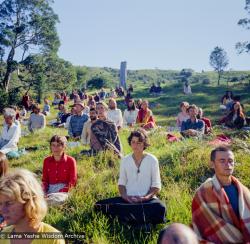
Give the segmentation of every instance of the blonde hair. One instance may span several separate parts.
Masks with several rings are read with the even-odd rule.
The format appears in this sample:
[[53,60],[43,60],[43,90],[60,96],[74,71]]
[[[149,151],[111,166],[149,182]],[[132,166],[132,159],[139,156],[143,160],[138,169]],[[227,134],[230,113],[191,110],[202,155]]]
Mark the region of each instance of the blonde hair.
[[18,202],[24,204],[25,215],[31,224],[34,226],[40,223],[45,216],[47,212],[47,204],[44,198],[44,194],[40,184],[37,180],[34,173],[24,169],[19,169],[7,174],[0,179],[0,195],[4,195],[9,197]]

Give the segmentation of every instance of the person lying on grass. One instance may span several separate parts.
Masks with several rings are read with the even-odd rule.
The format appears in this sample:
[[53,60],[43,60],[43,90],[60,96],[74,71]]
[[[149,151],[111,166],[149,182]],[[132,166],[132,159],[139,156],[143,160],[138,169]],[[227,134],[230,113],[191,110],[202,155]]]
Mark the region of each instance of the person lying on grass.
[[117,217],[122,222],[133,225],[140,225],[165,223],[165,216],[166,208],[163,202],[160,201],[156,196],[159,192],[161,188],[161,183],[158,159],[153,155],[144,151],[150,146],[145,130],[139,129],[140,130],[133,131],[128,138],[128,142],[133,152],[122,159],[120,166],[120,174],[118,184],[120,195],[121,196],[98,201],[95,205],[95,209],[113,218]]
[[[43,163],[42,186],[44,191],[47,197],[47,200],[52,204],[59,204],[67,199],[69,190],[76,185],[77,177],[77,173],[76,160],[72,157],[68,156],[65,152],[67,141],[66,137],[62,136],[54,135],[50,141],[50,147],[52,155],[45,158]],[[64,194],[57,194],[62,193]]]
[[199,237],[199,239],[213,243],[250,243],[250,226],[249,222],[250,210],[250,191],[236,178],[233,175],[235,160],[233,152],[228,147],[218,147],[211,151],[210,157],[211,165],[215,173],[213,177],[208,179],[200,186],[196,192],[192,202],[192,221],[193,229]]
[[191,118],[182,123],[181,128],[181,132],[182,136],[187,137],[199,137],[203,135],[204,133],[205,128],[205,124],[202,120],[198,119],[197,118],[198,112],[198,108],[197,106],[193,104],[188,107],[187,111],[190,117]]
[[[20,233],[32,233],[37,234],[46,232],[50,232],[59,233],[59,231],[50,225],[49,225],[41,221],[45,218],[47,211],[47,206],[42,189],[40,185],[34,175],[34,174],[27,170],[19,169],[9,173],[0,179],[0,210],[8,226],[3,228],[3,232],[9,234],[9,236]],[[22,243],[32,243],[61,244],[65,243],[64,239],[18,239],[11,239],[1,239],[1,244]]]

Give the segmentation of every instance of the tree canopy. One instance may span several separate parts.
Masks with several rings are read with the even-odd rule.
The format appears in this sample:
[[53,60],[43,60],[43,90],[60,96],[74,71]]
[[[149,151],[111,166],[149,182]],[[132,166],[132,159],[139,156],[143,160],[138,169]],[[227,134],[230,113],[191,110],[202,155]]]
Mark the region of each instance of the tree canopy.
[[[19,62],[24,60],[27,56],[31,54],[31,48],[34,53],[34,48],[37,53],[42,53],[47,54],[52,52],[56,53],[60,44],[56,29],[56,23],[59,22],[58,16],[56,15],[50,5],[54,1],[50,0],[4,0],[0,5],[0,58],[6,57],[6,70],[0,83],[0,87],[6,91],[8,91],[11,79],[11,75],[17,68]],[[17,50],[21,51],[22,55],[18,61],[15,60]]]
[[226,67],[228,66],[229,62],[226,51],[222,48],[217,46],[217,48],[216,46],[212,52],[211,51],[210,58],[210,64],[218,74],[218,86],[220,83],[220,79],[223,72]]

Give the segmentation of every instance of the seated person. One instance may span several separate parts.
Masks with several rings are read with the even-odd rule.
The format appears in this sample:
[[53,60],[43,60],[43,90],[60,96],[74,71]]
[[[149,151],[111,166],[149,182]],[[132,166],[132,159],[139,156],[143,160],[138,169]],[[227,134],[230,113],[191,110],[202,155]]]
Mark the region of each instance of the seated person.
[[75,107],[72,107],[71,110],[71,112],[70,112],[68,117],[67,118],[65,123],[64,126],[65,129],[68,129],[71,117],[74,115],[76,115]]
[[46,120],[45,115],[40,112],[40,108],[38,104],[35,104],[33,107],[33,111],[30,116],[28,123],[28,127],[29,131],[34,132],[34,130],[42,129],[45,128],[46,124]]
[[[59,233],[59,231],[50,225],[47,224],[41,221],[46,216],[47,210],[47,206],[42,189],[40,185],[34,175],[34,174],[27,170],[19,169],[7,174],[0,179],[0,210],[8,226],[2,229],[4,233],[15,234],[20,232],[23,233],[42,233],[47,232]],[[20,243],[44,243],[44,240],[48,244],[63,244],[66,242],[62,239],[37,239],[33,240],[23,239],[15,240],[17,239],[1,239],[1,244]]]
[[160,82],[159,82],[157,87],[155,89],[155,93],[159,94],[160,93],[162,92],[162,88],[160,84]]
[[99,91],[99,96],[101,101],[105,100],[106,96],[106,93],[104,89],[102,88],[100,92]]
[[147,130],[150,129],[155,128],[156,126],[155,120],[153,116],[152,111],[148,108],[149,106],[148,101],[144,100],[141,105],[141,109],[139,110],[136,122],[138,124],[142,127]]
[[190,118],[189,114],[187,112],[188,106],[189,108],[189,103],[184,101],[184,103],[183,101],[180,105],[181,112],[179,114],[178,112],[177,119],[177,127],[180,127],[181,129],[182,122],[185,121]]
[[76,160],[72,157],[68,156],[65,152],[67,141],[66,136],[60,136],[56,135],[51,138],[50,143],[50,147],[52,155],[47,157],[44,159],[43,168],[42,183],[43,189],[47,197],[48,202],[53,204],[57,204],[62,202],[68,198],[68,194],[56,194],[59,193],[68,193],[76,184],[77,179],[77,175]]
[[96,103],[100,101],[100,97],[98,93],[96,91],[94,98],[94,100]]
[[158,161],[155,156],[144,151],[149,145],[148,138],[145,131],[141,129],[142,130],[133,131],[128,138],[128,142],[133,152],[122,159],[120,167],[120,174],[118,184],[120,195],[120,197],[116,197],[99,201],[95,205],[95,210],[100,210],[112,218],[118,217],[120,221],[133,225],[154,224],[165,223],[165,215],[166,207],[156,196],[159,192],[161,188],[161,181]]
[[6,154],[12,151],[16,151],[18,150],[18,146],[17,145],[21,136],[21,130],[20,123],[14,118],[16,118],[16,114],[14,110],[10,108],[5,108],[3,114],[4,118],[4,122],[1,135],[0,136],[0,152]]
[[221,104],[225,106],[233,100],[233,95],[232,91],[226,91],[225,95],[223,95],[223,97],[221,99]]
[[199,107],[198,109],[198,113],[197,118],[202,120],[205,124],[205,129],[204,134],[210,134],[212,131],[212,125],[210,119],[209,119],[205,117],[203,117],[203,112],[202,108]]
[[185,82],[184,85],[183,90],[184,94],[189,95],[187,94],[192,94],[191,87],[189,83],[187,82]]
[[54,99],[52,103],[52,105],[57,105],[62,101],[61,96],[59,93],[55,93],[54,95]]
[[50,108],[49,101],[46,97],[44,100],[44,104],[43,111],[42,113],[46,116],[50,114]]
[[211,165],[216,174],[211,178],[207,179],[197,190],[192,202],[192,222],[193,228],[200,240],[207,241],[211,243],[250,243],[250,227],[249,223],[250,207],[250,191],[237,179],[232,175],[234,169],[235,161],[233,152],[229,148],[223,147],[218,147],[212,150],[210,157]]
[[132,93],[134,89],[132,84],[130,84],[128,90],[128,92]]
[[158,239],[157,244],[198,244],[199,242],[197,237],[194,231],[189,227],[183,224],[178,223],[174,223],[166,227],[160,231]]
[[244,115],[242,107],[240,103],[239,102],[235,102],[229,114],[224,118],[224,122],[225,126],[226,126],[233,129],[241,129],[246,124],[245,115]]
[[126,126],[132,127],[136,124],[136,120],[138,113],[139,110],[136,108],[135,103],[133,99],[129,100],[129,101],[126,109],[125,109],[123,117],[123,125]]
[[198,119],[197,118],[198,113],[198,109],[196,105],[193,104],[188,107],[187,111],[190,117],[191,118],[182,123],[181,128],[181,132],[182,136],[187,137],[198,137],[204,134],[205,128],[205,124],[202,120]]
[[142,99],[138,99],[136,103],[136,107],[139,111],[141,109],[142,101]]
[[91,148],[91,153],[96,153],[100,151],[109,150],[113,151],[116,154],[121,157],[121,145],[119,137],[117,128],[114,122],[108,120],[107,116],[108,108],[107,104],[103,102],[99,102],[100,103],[97,103],[96,111],[97,109],[98,118],[91,126],[90,144]]
[[122,114],[121,110],[117,108],[117,104],[115,99],[111,98],[110,100],[109,98],[109,109],[107,114],[107,118],[109,121],[113,121],[117,127],[118,129],[118,130],[122,128],[123,124],[123,121]]
[[69,122],[68,133],[70,137],[78,140],[81,136],[84,124],[88,119],[89,117],[88,115],[83,113],[83,111],[85,108],[85,107],[84,103],[80,102],[74,104],[74,107],[76,115],[72,115]]
[[155,93],[156,91],[156,87],[154,83],[153,83],[151,87],[150,88],[149,93]]
[[84,123],[84,124],[81,137],[81,141],[83,145],[89,145],[90,143],[91,127],[93,123],[97,120],[97,112],[95,108],[91,108],[90,110],[89,117],[91,119]]
[[61,111],[62,113],[60,117],[60,121],[59,121],[57,126],[60,127],[65,127],[65,125],[69,116],[71,116],[71,115],[67,110],[67,109],[64,105]]

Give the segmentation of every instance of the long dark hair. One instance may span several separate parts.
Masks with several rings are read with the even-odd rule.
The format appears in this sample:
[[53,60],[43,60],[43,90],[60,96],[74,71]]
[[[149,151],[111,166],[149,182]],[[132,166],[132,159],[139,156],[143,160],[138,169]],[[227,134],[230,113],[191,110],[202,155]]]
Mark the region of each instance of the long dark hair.
[[[130,99],[127,104],[127,110],[129,111],[133,111],[137,108],[136,107],[135,103],[133,99]],[[133,103],[131,107],[129,107],[129,103],[132,102]]]

